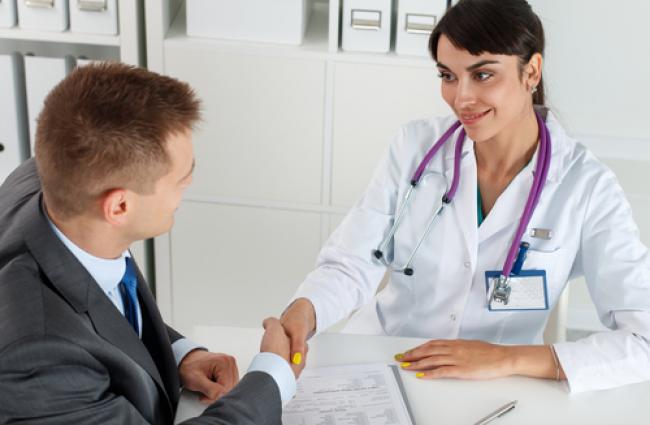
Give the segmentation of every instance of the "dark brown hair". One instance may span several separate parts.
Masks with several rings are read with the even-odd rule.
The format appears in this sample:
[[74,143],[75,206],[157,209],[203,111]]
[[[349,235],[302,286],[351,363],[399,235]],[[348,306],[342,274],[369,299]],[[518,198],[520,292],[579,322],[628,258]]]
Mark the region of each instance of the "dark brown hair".
[[99,63],[77,68],[54,88],[47,97],[37,125],[35,151],[37,166],[48,207],[65,216],[78,215],[101,195],[111,189],[124,188],[145,194],[152,193],[157,180],[170,171],[171,162],[165,146],[170,135],[189,131],[200,118],[200,102],[191,87],[186,83],[139,68],[117,63]]
[[[457,4],[450,8],[435,27],[429,39],[429,50],[433,58],[437,62],[437,51],[439,38],[444,35],[458,48],[466,50],[473,55],[478,55],[485,52],[495,54],[515,55],[519,57],[520,63],[520,73],[535,53],[544,54],[545,37],[542,23],[526,0],[460,0]],[[543,81],[541,79],[533,96],[533,103],[539,105],[545,105],[545,97]]]

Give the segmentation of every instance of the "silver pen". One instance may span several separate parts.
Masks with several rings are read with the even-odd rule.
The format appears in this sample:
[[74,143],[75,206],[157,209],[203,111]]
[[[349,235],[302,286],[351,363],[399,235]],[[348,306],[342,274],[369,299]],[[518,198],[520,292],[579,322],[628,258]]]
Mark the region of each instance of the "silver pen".
[[505,414],[514,409],[517,403],[517,400],[514,400],[499,408],[478,421],[473,425],[484,425],[499,417],[503,416]]

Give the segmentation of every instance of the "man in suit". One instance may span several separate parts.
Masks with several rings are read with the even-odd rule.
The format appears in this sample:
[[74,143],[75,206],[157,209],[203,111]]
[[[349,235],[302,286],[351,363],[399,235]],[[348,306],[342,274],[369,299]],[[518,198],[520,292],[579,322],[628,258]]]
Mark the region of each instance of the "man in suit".
[[280,424],[282,402],[292,398],[299,367],[288,364],[289,340],[276,319],[267,319],[260,353],[240,383],[234,358],[201,349],[164,324],[148,286],[127,249],[134,242],[169,231],[184,189],[191,183],[194,164],[191,136],[193,125],[200,119],[199,102],[189,86],[171,78],[119,64],[103,64],[77,68],[49,94],[38,122],[35,160],[29,160],[11,174],[0,188],[0,423],[65,424],[172,424],[181,386],[201,393],[205,401],[214,401],[200,417],[189,420],[188,424]]

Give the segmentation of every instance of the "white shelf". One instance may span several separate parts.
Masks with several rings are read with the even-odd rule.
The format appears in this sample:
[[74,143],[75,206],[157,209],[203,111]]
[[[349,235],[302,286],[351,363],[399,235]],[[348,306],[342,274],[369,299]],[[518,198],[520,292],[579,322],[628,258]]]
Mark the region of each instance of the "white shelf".
[[299,46],[254,42],[236,41],[212,38],[191,37],[186,34],[186,17],[185,8],[181,7],[172,22],[164,41],[164,49],[169,48],[173,49],[180,48],[202,49],[268,56],[287,57],[306,57],[322,59],[332,62],[357,63],[393,66],[434,68],[433,60],[427,57],[405,56],[398,55],[393,52],[386,54],[355,52],[344,52],[339,49],[332,50],[328,34],[329,30],[329,18],[330,12],[326,4],[316,2],[303,43]]
[[120,46],[121,40],[119,35],[108,36],[104,35],[86,34],[66,32],[59,32],[39,31],[16,28],[0,29],[0,39],[24,40],[48,42],[54,43],[83,44],[103,46]]

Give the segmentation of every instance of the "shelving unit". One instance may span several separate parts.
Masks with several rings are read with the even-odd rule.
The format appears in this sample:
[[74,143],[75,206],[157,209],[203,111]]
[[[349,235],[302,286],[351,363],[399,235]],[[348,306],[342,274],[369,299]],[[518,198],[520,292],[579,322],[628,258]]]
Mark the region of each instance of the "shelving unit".
[[[119,34],[111,36],[90,34],[74,33],[69,31],[61,32],[26,30],[18,27],[0,29],[0,55],[15,52],[50,57],[62,57],[66,55],[101,60],[118,60],[125,63],[137,66],[146,66],[145,50],[144,0],[118,0]],[[134,244],[132,248],[133,253],[144,272],[153,283],[153,271],[151,255],[147,252],[152,250],[143,242]]]
[[[157,300],[165,319],[186,333],[195,324],[256,326],[266,315],[278,315],[304,276],[311,270],[320,247],[364,189],[386,146],[401,124],[412,119],[451,113],[440,96],[433,62],[428,58],[381,54],[344,52],[339,49],[341,0],[316,3],[304,43],[298,47],[191,37],[186,36],[183,0],[146,0],[148,68],[189,82],[204,101],[204,120],[195,133],[195,154],[197,161],[194,183],[185,196],[172,233],[155,239]],[[569,130],[617,171],[636,211],[650,211],[650,200],[636,178],[650,160],[650,142],[642,131],[620,137],[611,137],[625,120],[623,112],[608,107],[607,112],[615,118],[613,130],[590,132],[588,114],[574,105],[576,97],[590,84],[586,78],[563,75],[559,70],[581,68],[572,58],[573,47],[561,36],[572,26],[558,27],[557,6],[538,1],[533,5],[549,23],[550,74],[545,79],[551,94],[551,107],[558,111],[562,122],[580,123]],[[650,220],[639,221],[646,242],[650,242]],[[582,299],[587,296],[580,286],[576,292]],[[636,121],[636,130],[644,126]]]
[[[119,25],[120,31],[118,35],[109,36],[103,35],[75,33],[69,31],[59,32],[27,30],[17,27],[6,29],[0,29],[0,39],[3,43],[2,50],[6,51],[16,46],[21,50],[25,44],[15,44],[20,41],[46,43],[43,48],[35,47],[40,51],[47,52],[52,44],[67,46],[73,54],[80,50],[86,55],[88,48],[101,47],[117,47],[117,53],[110,50],[99,50],[97,56],[90,59],[112,59],[119,60],[125,63],[141,66],[145,65],[144,12],[143,7],[143,0],[118,0]],[[87,46],[86,50],[78,46]],[[54,46],[55,51],[59,50]],[[36,46],[32,42],[31,46]]]

